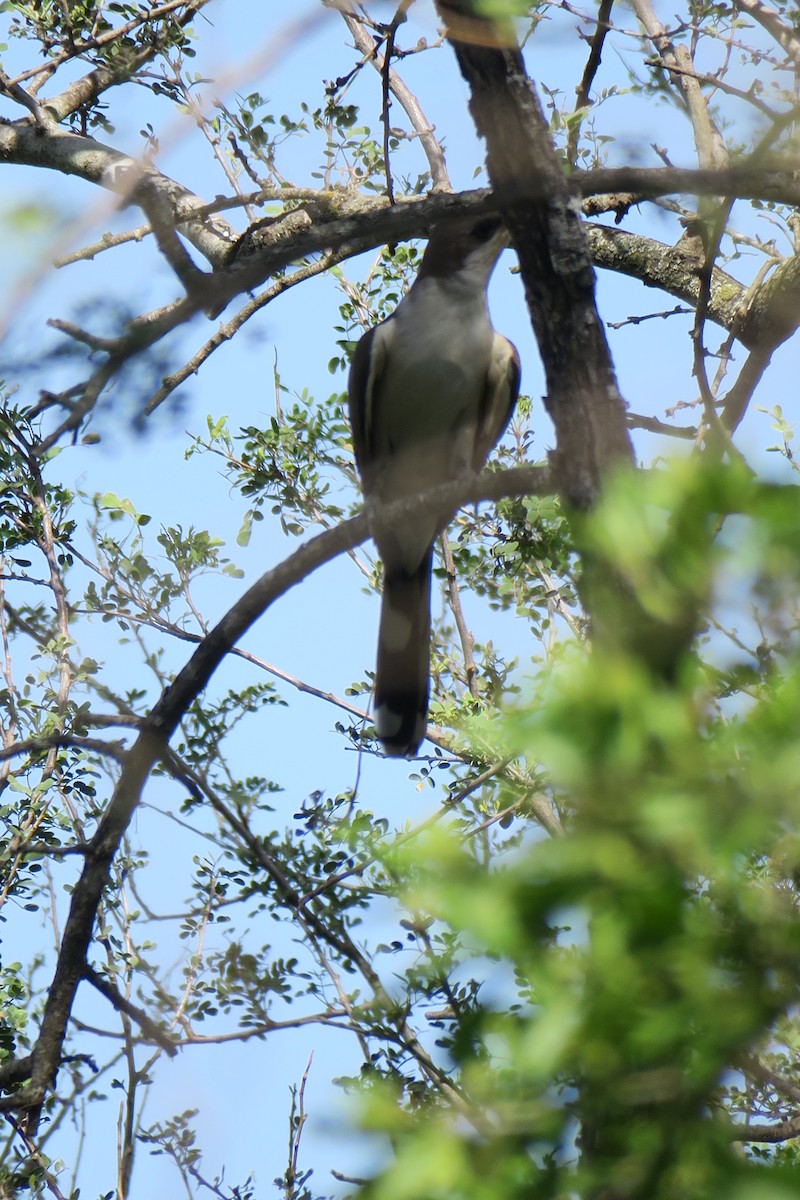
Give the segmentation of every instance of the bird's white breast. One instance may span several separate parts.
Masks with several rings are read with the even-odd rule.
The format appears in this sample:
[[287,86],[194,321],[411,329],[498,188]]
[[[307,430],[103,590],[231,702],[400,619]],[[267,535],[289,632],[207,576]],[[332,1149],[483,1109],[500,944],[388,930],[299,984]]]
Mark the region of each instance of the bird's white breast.
[[[489,365],[493,333],[482,293],[448,284],[434,277],[418,281],[390,319],[391,335],[380,394],[375,396],[373,418],[380,435],[377,442],[397,453],[409,445],[422,450],[422,443],[457,435],[467,425],[474,425]],[[449,473],[440,461],[439,478]]]
[[[435,277],[419,279],[384,327],[382,349],[386,357],[371,399],[372,444],[380,448],[374,480],[375,492],[386,502],[419,493],[471,470],[475,441],[475,431],[491,359],[493,330],[489,320],[484,289]],[[442,522],[441,514],[422,515],[396,536],[409,571],[415,568]]]
[[436,372],[437,364],[445,362],[459,367],[462,377],[473,379],[485,377],[491,350],[492,327],[489,321],[484,292],[459,283],[447,282],[437,277],[428,277],[418,281],[395,312],[394,319],[396,325],[392,355],[394,363],[406,361]]

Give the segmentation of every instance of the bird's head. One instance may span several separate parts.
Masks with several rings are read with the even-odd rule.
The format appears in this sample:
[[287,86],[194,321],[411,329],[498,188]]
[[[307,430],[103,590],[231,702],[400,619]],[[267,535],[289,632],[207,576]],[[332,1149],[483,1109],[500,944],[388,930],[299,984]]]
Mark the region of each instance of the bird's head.
[[434,277],[443,278],[459,276],[467,277],[473,285],[486,285],[501,252],[508,244],[508,234],[500,218],[494,214],[484,215],[465,215],[438,222],[433,229],[419,269],[418,279]]

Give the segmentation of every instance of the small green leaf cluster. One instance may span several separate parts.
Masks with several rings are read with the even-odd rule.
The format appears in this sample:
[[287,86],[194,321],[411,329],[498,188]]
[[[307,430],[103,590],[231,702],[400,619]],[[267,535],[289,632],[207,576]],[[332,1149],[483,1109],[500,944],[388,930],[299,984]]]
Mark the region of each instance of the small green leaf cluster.
[[246,513],[236,541],[244,546],[249,542],[254,522],[263,521],[265,508],[279,518],[284,534],[296,536],[313,524],[327,524],[341,519],[347,509],[335,498],[341,490],[343,478],[353,480],[349,427],[344,415],[344,397],[340,394],[331,394],[326,400],[318,401],[304,389],[289,406],[278,404],[276,413],[263,424],[244,427],[235,438],[230,434],[225,419],[208,420],[208,438],[194,440],[189,453],[211,452],[219,454],[227,461],[227,475],[251,505]]
[[19,1055],[21,1045],[28,1046],[26,1034],[28,1019],[29,989],[23,977],[23,965],[19,961],[0,967],[0,1064]]
[[143,532],[150,522],[150,515],[137,512],[129,499],[106,493],[92,498],[93,516],[91,532],[98,554],[97,580],[90,579],[84,592],[88,611],[100,613],[104,621],[117,623],[119,629],[126,632],[137,624],[143,613],[152,621],[180,628],[189,615],[195,616],[190,586],[208,573],[240,578],[243,572],[221,553],[223,542],[206,531],[180,525],[164,527],[156,538],[167,564],[166,569],[160,569]]
[[[134,76],[141,65],[172,53],[181,58],[194,57],[193,32],[189,25],[180,21],[180,8],[98,0],[72,0],[68,3],[37,0],[31,3],[14,0],[3,7],[14,14],[7,30],[11,37],[40,43],[42,55],[56,67],[69,60],[77,60],[97,68],[105,68],[121,79]],[[69,123],[73,129],[84,134],[98,127],[108,134],[115,132],[104,113],[108,105],[94,97],[69,115]],[[180,94],[165,75],[151,84],[153,92],[177,100]]]
[[393,247],[383,249],[380,254],[377,269],[371,271],[365,283],[349,282],[339,309],[342,323],[334,325],[338,345],[342,348],[342,355],[331,359],[328,365],[331,373],[347,368],[358,340],[369,328],[390,316],[412,283],[419,267],[422,254],[416,243],[401,243]]

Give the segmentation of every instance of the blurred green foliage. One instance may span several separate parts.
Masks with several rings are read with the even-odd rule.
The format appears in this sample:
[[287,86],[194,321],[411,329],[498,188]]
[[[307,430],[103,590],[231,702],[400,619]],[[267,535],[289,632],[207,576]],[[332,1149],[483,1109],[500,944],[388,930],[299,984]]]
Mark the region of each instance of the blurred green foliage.
[[[800,573],[800,499],[795,488],[758,484],[738,468],[712,469],[692,461],[645,476],[619,478],[581,533],[610,580],[626,580],[628,604],[665,622],[706,595],[735,604],[744,621],[755,591],[785,597],[770,618],[782,641],[767,669],[756,670],[720,635],[686,651],[672,679],[665,681],[637,640],[599,638],[590,652],[574,643],[553,661],[535,696],[492,725],[497,757],[519,755],[536,764],[560,799],[568,836],[529,842],[484,864],[456,835],[439,830],[385,854],[411,909],[460,938],[464,960],[489,955],[504,987],[440,1018],[453,1062],[452,1096],[407,1094],[403,1105],[391,1080],[369,1079],[363,1107],[365,1127],[390,1133],[397,1152],[392,1165],[368,1191],[373,1196],[462,1198],[599,1196],[667,1200],[790,1197],[800,1177],[797,1151],[742,1153],[749,1126],[797,1125],[792,1099],[798,1067],[796,1009],[800,989],[799,834],[800,811],[800,670],[795,603]],[[733,576],[751,581],[750,593],[720,597],[719,584]],[[723,698],[720,686],[737,669],[741,686]]]

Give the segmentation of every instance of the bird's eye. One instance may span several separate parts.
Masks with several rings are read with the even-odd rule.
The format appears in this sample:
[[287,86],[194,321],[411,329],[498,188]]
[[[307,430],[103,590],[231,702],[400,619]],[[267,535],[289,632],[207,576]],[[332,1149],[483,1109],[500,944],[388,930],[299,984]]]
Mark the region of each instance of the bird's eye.
[[498,231],[501,227],[502,223],[500,219],[496,217],[488,217],[481,220],[474,225],[471,230],[471,235],[474,240],[481,243],[489,241]]

